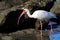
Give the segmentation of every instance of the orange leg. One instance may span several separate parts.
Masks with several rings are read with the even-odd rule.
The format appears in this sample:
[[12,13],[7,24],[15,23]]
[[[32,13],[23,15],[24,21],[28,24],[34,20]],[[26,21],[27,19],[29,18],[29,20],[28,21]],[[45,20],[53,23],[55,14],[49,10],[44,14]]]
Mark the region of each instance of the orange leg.
[[50,26],[51,26],[50,32],[53,33],[52,24],[51,20],[50,22]]
[[40,20],[41,28],[41,32],[40,30],[41,36],[41,40],[42,40],[42,22]]
[[36,35],[39,37],[41,37],[41,40],[42,40],[42,23],[40,20],[41,29],[40,32],[41,34]]
[[[53,34],[52,23],[50,20],[50,25],[51,27],[50,32]],[[52,40],[53,40],[53,35],[52,36]]]

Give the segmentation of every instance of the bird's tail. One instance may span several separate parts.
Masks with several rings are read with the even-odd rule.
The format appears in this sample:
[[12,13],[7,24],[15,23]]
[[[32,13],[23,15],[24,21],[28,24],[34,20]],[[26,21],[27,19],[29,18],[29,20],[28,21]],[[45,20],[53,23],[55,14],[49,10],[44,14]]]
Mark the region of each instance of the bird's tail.
[[50,20],[57,23],[58,24],[60,24],[60,16],[56,15],[57,18],[51,18]]

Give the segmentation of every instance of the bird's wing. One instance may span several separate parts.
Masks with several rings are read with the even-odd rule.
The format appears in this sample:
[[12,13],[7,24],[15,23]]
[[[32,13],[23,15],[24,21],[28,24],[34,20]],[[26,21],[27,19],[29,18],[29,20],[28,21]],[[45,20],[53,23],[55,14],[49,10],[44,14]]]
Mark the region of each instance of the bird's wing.
[[48,12],[49,17],[52,18],[57,18],[55,14],[50,12]]
[[46,18],[47,15],[45,11],[43,10],[38,10],[36,11],[31,15],[38,19],[42,19]]

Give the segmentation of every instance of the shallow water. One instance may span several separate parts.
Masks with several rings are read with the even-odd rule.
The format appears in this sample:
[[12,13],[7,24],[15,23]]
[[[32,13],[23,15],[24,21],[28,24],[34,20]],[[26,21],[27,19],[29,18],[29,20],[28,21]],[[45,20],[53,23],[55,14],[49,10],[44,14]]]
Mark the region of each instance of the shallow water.
[[53,38],[53,40],[60,40],[60,30],[52,30],[55,32],[53,34],[49,33],[49,36],[50,40],[52,40],[52,36]]
[[54,34],[54,40],[60,40],[60,34]]
[[[49,31],[48,32],[48,33],[50,40],[60,40],[60,24],[53,24],[52,26],[53,30],[53,34]],[[48,29],[48,31],[50,29],[50,25],[49,25],[45,28]]]

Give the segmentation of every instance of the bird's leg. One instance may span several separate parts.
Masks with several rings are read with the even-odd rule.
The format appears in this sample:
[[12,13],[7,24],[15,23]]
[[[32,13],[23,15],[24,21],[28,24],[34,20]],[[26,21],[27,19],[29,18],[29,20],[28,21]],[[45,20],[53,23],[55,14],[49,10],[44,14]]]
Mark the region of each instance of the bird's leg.
[[36,35],[39,37],[41,37],[41,40],[42,40],[42,22],[40,20],[40,24],[41,28],[40,27],[41,31],[40,29],[40,34]]
[[51,20],[50,22],[50,26],[51,26],[50,32],[53,33],[52,24]]
[[53,31],[52,26],[52,22],[50,20],[50,24],[51,28],[50,31],[52,34],[51,38],[52,36],[52,40],[53,40]]
[[40,20],[41,29],[40,34],[41,32],[41,40],[42,38],[42,22]]

